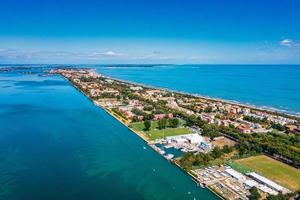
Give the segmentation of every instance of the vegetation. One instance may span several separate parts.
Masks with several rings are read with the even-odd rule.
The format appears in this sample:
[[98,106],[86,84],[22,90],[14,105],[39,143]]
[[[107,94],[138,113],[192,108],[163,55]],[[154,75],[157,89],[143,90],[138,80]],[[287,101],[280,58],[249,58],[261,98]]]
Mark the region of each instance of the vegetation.
[[121,112],[120,113],[117,109],[113,108],[110,110],[114,112],[112,113],[114,113],[121,118],[125,120],[127,120],[127,119]]
[[275,123],[271,123],[271,127],[274,129],[276,129],[280,131],[285,131],[285,127],[279,124]]
[[151,126],[151,121],[149,120],[145,120],[144,122],[144,126],[146,131],[149,131]]
[[[145,131],[145,122],[133,122],[135,123],[131,123],[130,126],[131,128],[137,131]],[[150,126],[149,130],[153,130],[158,128],[158,123],[157,121],[153,121],[147,120],[151,122],[150,125],[151,123],[151,128]]]
[[226,153],[231,153],[234,149],[235,148],[227,145],[224,145],[223,148],[223,152]]
[[166,137],[169,136],[181,135],[190,133],[189,129],[181,127],[179,128],[171,128],[159,129],[158,121],[152,121],[152,122],[149,120],[151,123],[151,128],[150,126],[149,130],[145,130],[145,122],[139,122],[131,123],[130,126],[133,129],[137,131],[143,131],[153,140]]
[[261,174],[266,177],[293,191],[296,191],[300,189],[300,170],[278,161],[266,156],[262,155],[260,156],[256,156],[238,160],[235,161],[237,164],[260,174]]
[[300,190],[296,191],[298,192],[284,194],[280,193],[277,195],[270,195],[265,199],[270,200],[290,200],[288,199],[300,200]]
[[146,105],[144,108],[145,111],[152,111],[154,109],[153,106],[149,105]]
[[207,136],[213,139],[215,137],[216,137],[220,136],[220,132],[219,127],[213,124],[205,124],[204,126],[203,124],[202,130],[202,134],[205,136]]
[[227,164],[233,169],[241,173],[245,174],[249,172],[254,171],[252,170],[251,169],[236,162],[228,162]]
[[252,116],[244,116],[243,119],[250,122],[263,124],[268,123],[267,119],[266,118],[262,119],[257,118]]
[[165,118],[161,119],[158,121],[158,128],[161,129],[165,129],[167,125],[167,119]]
[[220,149],[219,147],[215,147],[212,151],[208,153],[204,153],[200,152],[196,154],[194,154],[190,152],[183,155],[179,161],[179,163],[184,169],[189,170],[193,169],[194,168],[204,167],[206,166],[223,164],[226,160],[223,158],[224,150],[225,149]]
[[206,107],[204,110],[204,112],[209,113],[213,112],[212,111],[212,107],[208,106],[210,107]]
[[177,128],[180,122],[178,118],[170,118],[168,121],[170,127],[175,128]]
[[181,135],[188,134],[191,132],[186,128],[165,128],[167,129],[159,130],[157,129],[149,131],[146,132],[150,138],[151,139],[153,140],[162,138],[170,136]]
[[[203,134],[212,138],[217,136],[221,133],[239,142],[236,146],[236,149],[239,150],[240,156],[246,156],[255,155],[261,153],[266,153],[271,155],[278,156],[290,164],[300,167],[300,155],[298,151],[300,147],[300,135],[294,135],[284,134],[276,132],[270,132],[266,134],[248,134],[240,133],[236,128],[232,127],[227,127],[221,126],[211,125],[204,121],[194,115],[189,115],[185,113],[176,110],[172,110],[173,113],[186,121],[186,126],[197,126],[203,129]],[[289,151],[286,150],[289,149]]]
[[249,200],[259,200],[261,196],[260,193],[259,193],[257,188],[256,187],[252,187],[251,189],[250,187],[249,193],[250,191]]

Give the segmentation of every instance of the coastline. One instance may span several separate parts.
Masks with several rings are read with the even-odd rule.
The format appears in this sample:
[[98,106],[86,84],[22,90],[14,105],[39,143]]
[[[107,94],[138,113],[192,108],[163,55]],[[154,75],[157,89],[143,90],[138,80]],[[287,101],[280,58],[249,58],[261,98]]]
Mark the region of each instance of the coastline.
[[[187,170],[191,168],[185,168],[184,163],[181,167],[177,159],[173,159],[165,155],[155,146],[155,142],[151,141],[149,136],[140,129],[136,130],[132,128],[129,118],[123,116],[116,111],[114,105],[120,105],[120,101],[116,103],[108,103],[97,100],[100,98],[94,98],[94,92],[92,92],[88,89],[107,87],[109,88],[112,86],[102,86],[100,82],[107,82],[110,84],[116,83],[116,91],[123,89],[120,85],[125,85],[128,87],[132,88],[140,86],[144,90],[156,90],[163,93],[163,94],[167,93],[172,96],[175,95],[170,93],[175,90],[162,89],[157,87],[150,86],[146,86],[142,84],[136,84],[131,82],[113,78],[99,74],[89,69],[88,71],[72,72],[71,70],[70,74],[58,71],[57,75],[58,74],[68,81],[69,83],[93,103],[93,104],[102,109],[107,113],[129,129],[130,131],[134,133],[142,139],[149,146],[155,151],[160,154],[163,158],[175,165],[182,171],[189,175],[196,184],[198,186],[204,187],[210,190],[216,196],[222,199],[229,199],[226,195],[224,197],[224,191],[220,191],[212,185],[208,184],[202,181],[201,176],[203,175],[194,174],[194,170]],[[180,96],[174,96],[180,98],[196,98],[203,99],[202,101],[206,103],[226,103],[231,105],[229,106],[238,105],[241,107],[252,109],[256,111],[261,111],[267,114],[271,115],[275,115],[288,118],[288,115],[286,115],[264,109],[258,109],[247,106],[243,104],[232,103],[225,100],[218,100],[181,92],[175,92]],[[298,116],[296,116],[290,121],[297,122],[296,120],[299,120]],[[92,82],[94,79],[92,78],[100,78],[98,81]],[[83,81],[81,82],[80,80],[83,76]],[[106,92],[107,88],[102,89]],[[88,81],[88,84],[84,83]],[[281,119],[289,120],[285,118]],[[146,149],[145,145],[143,148]]]
[[[287,116],[295,118],[300,119],[300,112],[294,112],[266,106],[260,106],[248,103],[239,102],[234,100],[229,100],[220,98],[216,98],[199,94],[195,93],[191,93],[179,90],[178,90],[167,88],[156,86],[149,85],[132,81],[122,79],[114,77],[108,75],[104,75],[96,71],[96,73],[97,73],[104,77],[109,79],[123,82],[133,84],[137,86],[148,87],[146,88],[155,89],[159,89],[165,91],[177,93],[184,95],[188,95],[204,99],[205,100],[219,102],[240,106],[252,109],[254,110],[267,112],[275,114],[287,115]],[[91,69],[94,70],[95,72],[95,69]]]
[[[151,144],[151,141],[147,138],[143,136],[143,134],[136,131],[131,128],[119,118],[116,116],[115,116],[113,112],[100,105],[95,103],[91,98],[82,91],[75,85],[66,78],[64,76],[58,75],[63,78],[74,88],[82,94],[90,101],[96,106],[105,111],[105,112],[116,120],[127,128],[133,133],[135,134],[140,138],[152,149],[157,152],[153,147]],[[191,177],[191,179],[197,182],[197,177],[191,173],[185,170],[175,161],[170,161],[160,154],[163,159],[164,159],[177,167],[182,171]],[[220,199],[225,200],[225,198],[219,194],[214,190],[208,186],[203,187],[206,189],[207,189]]]

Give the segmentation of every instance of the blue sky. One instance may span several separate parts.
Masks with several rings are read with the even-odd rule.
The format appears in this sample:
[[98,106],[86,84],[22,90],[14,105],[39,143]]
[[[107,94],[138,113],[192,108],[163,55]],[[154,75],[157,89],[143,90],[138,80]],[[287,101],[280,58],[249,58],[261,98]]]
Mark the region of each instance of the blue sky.
[[300,1],[296,0],[145,0],[2,0],[0,7],[0,63],[139,63],[210,63],[241,63],[300,64]]

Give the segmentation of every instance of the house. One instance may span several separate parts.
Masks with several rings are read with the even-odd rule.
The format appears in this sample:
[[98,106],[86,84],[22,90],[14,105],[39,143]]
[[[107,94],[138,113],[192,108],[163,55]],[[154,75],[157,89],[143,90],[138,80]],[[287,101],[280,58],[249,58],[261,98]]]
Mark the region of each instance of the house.
[[124,114],[125,115],[127,119],[131,119],[135,116],[134,113],[131,112],[131,111],[128,111],[124,112]]
[[164,114],[155,114],[153,118],[153,120],[159,120],[165,118],[166,115]]
[[214,118],[216,117],[212,114],[202,113],[200,115],[201,119],[207,121],[209,123],[214,123]]
[[237,128],[240,132],[245,133],[251,133],[251,129],[248,125],[242,124],[240,124]]
[[296,126],[298,125],[287,125],[284,127],[286,127],[288,131],[293,133],[296,134],[300,134],[300,125]]
[[130,89],[134,91],[144,90],[143,89],[143,88],[139,86],[131,86]]
[[168,119],[173,118],[173,113],[168,113],[167,115],[165,114],[155,114],[153,118],[153,120],[159,120],[165,118],[170,118]]
[[140,105],[140,101],[138,100],[129,100],[128,103],[130,106],[136,106]]
[[128,111],[131,111],[132,109],[132,107],[128,106],[121,106],[117,109],[121,112],[124,113]]
[[91,96],[94,97],[99,96],[101,94],[101,90],[97,89],[91,89],[90,92]]

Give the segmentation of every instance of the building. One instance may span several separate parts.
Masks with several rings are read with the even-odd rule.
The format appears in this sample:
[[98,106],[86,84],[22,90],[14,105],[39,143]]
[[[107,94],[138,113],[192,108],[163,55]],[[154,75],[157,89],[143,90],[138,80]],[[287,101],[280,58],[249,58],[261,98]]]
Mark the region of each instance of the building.
[[184,143],[197,144],[197,145],[201,143],[203,141],[204,141],[203,137],[196,133],[192,134],[189,134],[173,136],[166,137],[167,142],[169,143],[173,142],[178,143]]
[[118,110],[123,113],[128,112],[126,111],[131,111],[132,109],[132,107],[130,106],[122,106],[118,107]]
[[101,95],[101,90],[99,89],[91,89],[90,91],[90,95],[93,97],[95,97]]
[[252,173],[247,173],[248,176],[257,181],[260,183],[261,183],[279,192],[282,192],[284,194],[289,193],[287,192],[291,192],[289,190],[281,186],[269,179],[258,174],[254,172],[250,172]]
[[300,125],[296,126],[298,125],[286,125],[285,127],[287,128],[289,132],[291,132],[295,134],[300,134]]
[[159,120],[165,118],[166,115],[164,114],[156,114],[153,116],[153,120]]
[[189,143],[194,144],[199,144],[204,141],[203,137],[196,133],[192,134],[183,135],[182,137],[187,139]]
[[168,119],[173,118],[173,114],[171,113],[166,114],[168,115],[164,114],[156,114],[153,116],[153,120],[159,120],[165,118],[170,118]]
[[143,88],[139,86],[131,86],[130,89],[134,91],[144,90],[143,89]]
[[242,124],[240,124],[237,128],[240,132],[245,133],[251,133],[251,129],[248,125]]
[[239,172],[231,168],[227,168],[225,171],[225,172],[234,178],[241,182],[245,182],[246,180],[246,176],[245,176]]
[[199,147],[204,150],[207,151],[211,150],[212,149],[212,145],[208,143],[204,142],[206,141],[201,141],[203,142],[200,142]]
[[140,105],[140,101],[138,100],[128,100],[128,104],[131,106],[139,106]]

